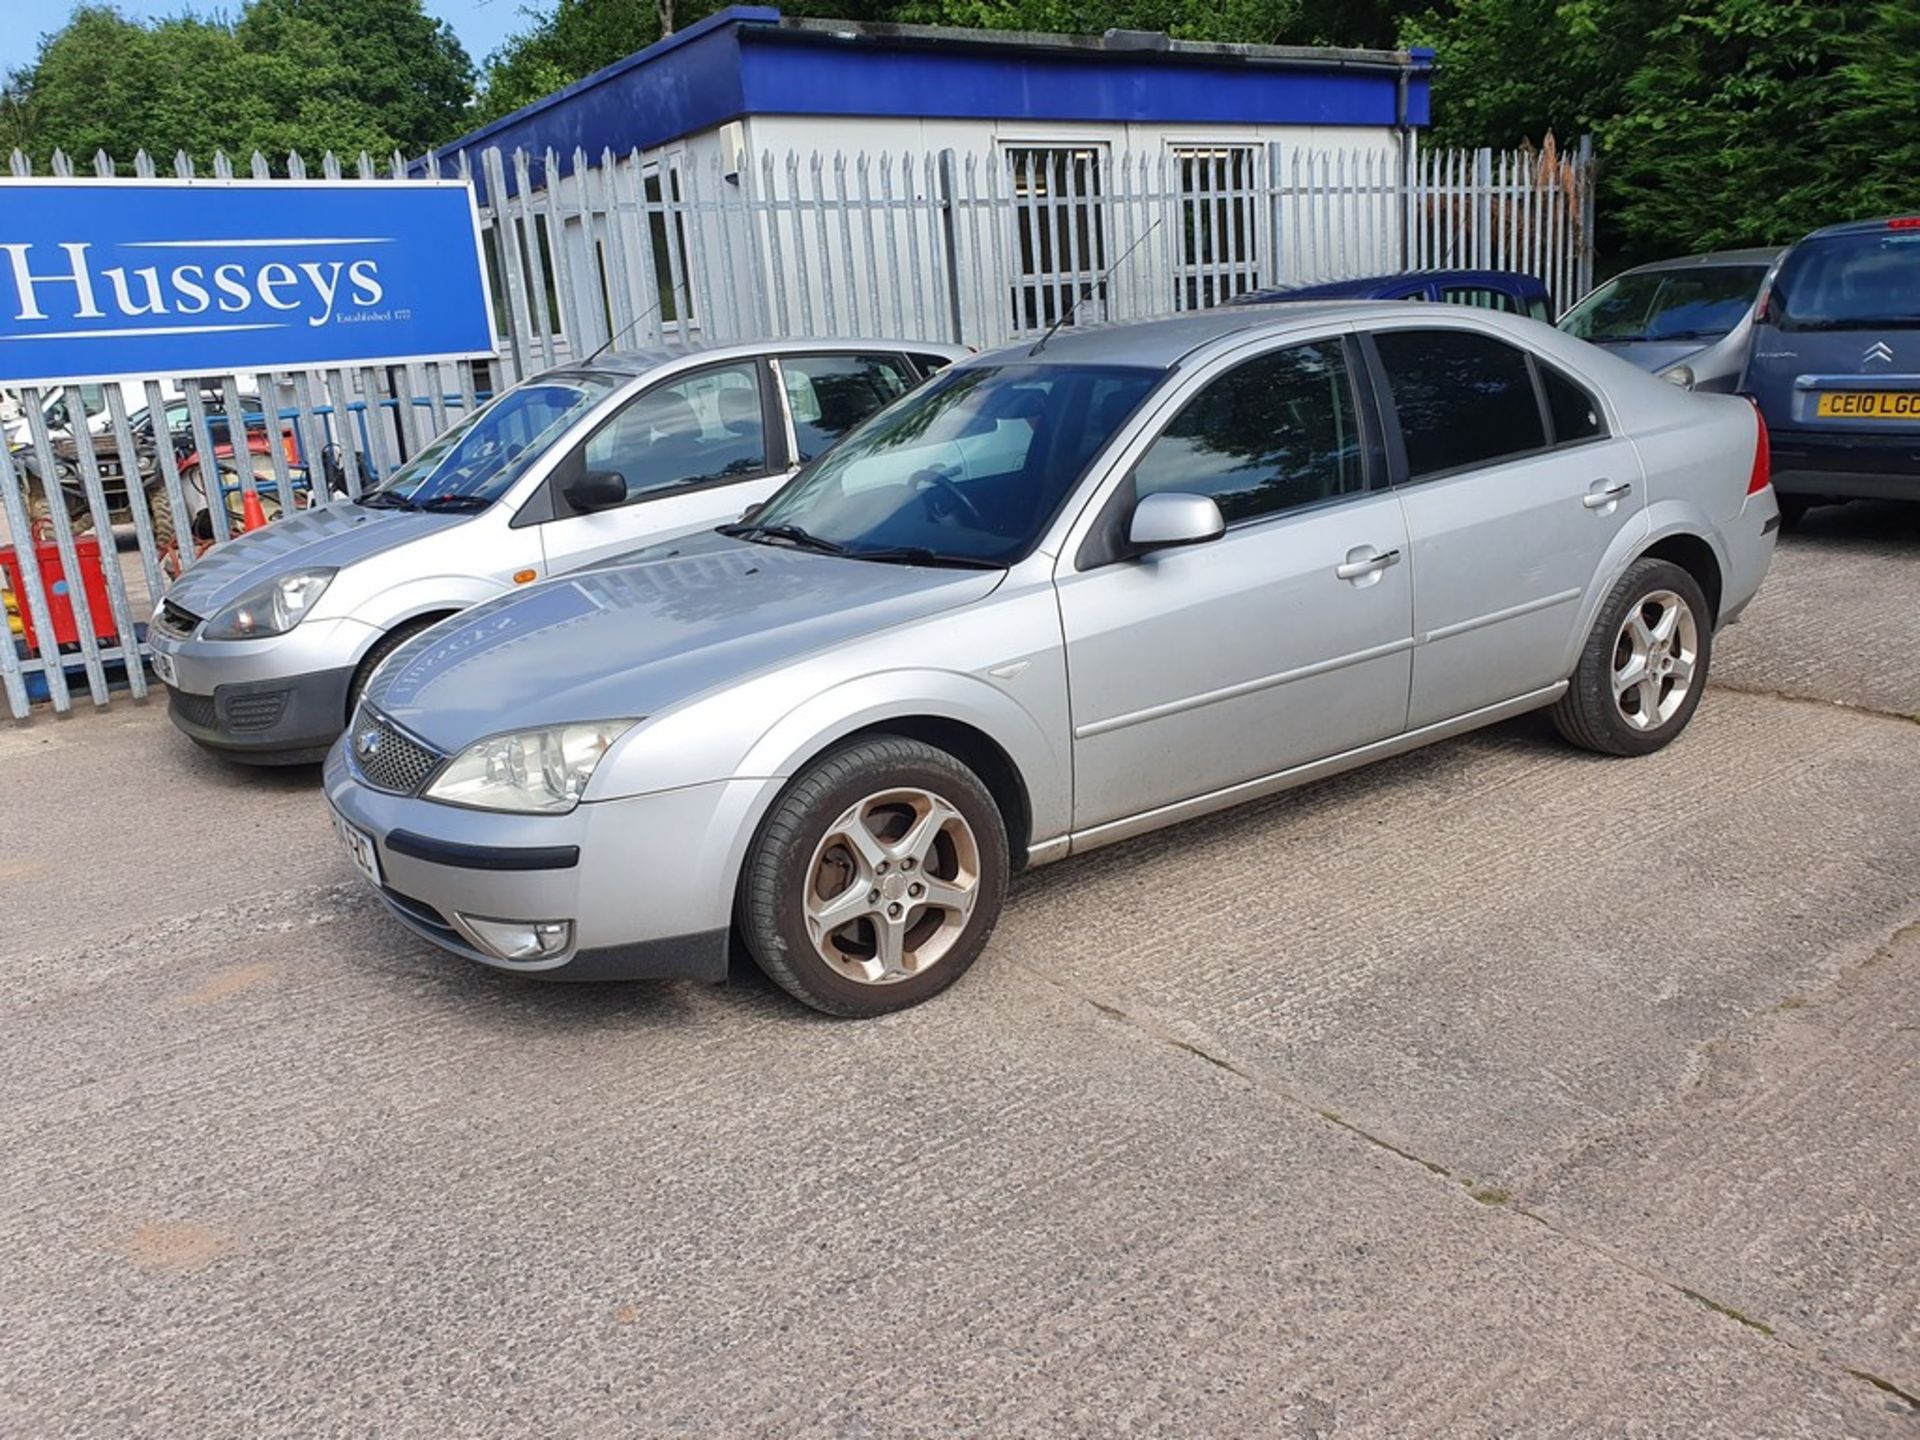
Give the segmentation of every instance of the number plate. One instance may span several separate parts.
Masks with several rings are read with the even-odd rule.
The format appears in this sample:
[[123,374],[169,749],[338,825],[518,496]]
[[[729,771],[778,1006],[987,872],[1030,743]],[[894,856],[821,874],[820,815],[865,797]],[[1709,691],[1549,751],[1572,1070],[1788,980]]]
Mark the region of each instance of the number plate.
[[155,649],[151,656],[152,667],[156,675],[163,683],[172,688],[178,688],[177,672],[172,657]]
[[1920,391],[1840,391],[1820,393],[1815,414],[1820,418],[1850,418],[1913,421],[1920,421]]
[[349,824],[336,813],[333,817],[333,823],[355,866],[366,878],[376,885],[380,885],[382,881],[376,844],[371,836]]

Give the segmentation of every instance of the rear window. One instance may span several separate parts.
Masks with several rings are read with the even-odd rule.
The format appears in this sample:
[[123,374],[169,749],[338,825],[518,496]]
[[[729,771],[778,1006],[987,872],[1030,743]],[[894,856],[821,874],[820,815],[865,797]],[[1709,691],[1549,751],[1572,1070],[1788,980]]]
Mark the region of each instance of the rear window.
[[1411,479],[1496,462],[1545,447],[1546,439],[1540,408],[1526,354],[1492,337],[1465,330],[1383,331],[1373,337],[1387,378]]
[[1903,229],[1836,235],[1805,240],[1795,247],[1783,263],[1776,288],[1780,303],[1777,322],[1782,329],[1824,329],[1920,327],[1920,230]]

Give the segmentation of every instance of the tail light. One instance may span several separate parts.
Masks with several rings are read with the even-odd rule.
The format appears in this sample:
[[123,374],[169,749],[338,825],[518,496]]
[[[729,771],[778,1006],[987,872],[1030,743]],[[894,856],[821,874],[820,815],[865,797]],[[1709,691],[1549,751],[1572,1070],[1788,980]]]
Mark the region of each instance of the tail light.
[[1746,494],[1756,494],[1770,486],[1771,463],[1769,430],[1757,401],[1750,401],[1753,405],[1757,431],[1753,465]]
[[1920,229],[1920,216],[1896,217],[1887,221],[1887,228],[1894,230],[1907,230]]
[[1761,293],[1754,312],[1754,320],[1756,324],[1771,324],[1773,308],[1773,286],[1767,286]]

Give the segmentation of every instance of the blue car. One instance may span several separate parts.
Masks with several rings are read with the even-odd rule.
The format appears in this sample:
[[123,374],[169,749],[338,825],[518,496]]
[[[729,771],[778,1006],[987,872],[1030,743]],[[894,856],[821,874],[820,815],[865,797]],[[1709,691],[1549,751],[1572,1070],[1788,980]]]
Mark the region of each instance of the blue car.
[[1841,224],[1815,231],[1788,249],[1756,313],[1752,343],[1740,389],[1755,400],[1771,432],[1773,482],[1787,520],[1797,519],[1810,504],[1858,498],[1920,499],[1920,215]]
[[1236,299],[1234,304],[1262,304],[1296,300],[1361,299],[1394,299],[1461,304],[1528,316],[1550,322],[1554,316],[1551,294],[1538,278],[1512,271],[1465,269],[1408,272],[1297,287],[1284,287],[1247,294]]

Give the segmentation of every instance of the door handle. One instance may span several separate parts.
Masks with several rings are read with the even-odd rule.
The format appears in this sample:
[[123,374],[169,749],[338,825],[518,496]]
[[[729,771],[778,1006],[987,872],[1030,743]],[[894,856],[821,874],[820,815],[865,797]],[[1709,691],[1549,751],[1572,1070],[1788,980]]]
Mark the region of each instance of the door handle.
[[1630,492],[1632,482],[1624,481],[1610,483],[1601,481],[1588,490],[1582,499],[1583,506],[1590,509],[1602,509],[1614,503]]
[[1365,555],[1352,551],[1348,560],[1336,566],[1335,573],[1338,578],[1351,581],[1382,571],[1400,562],[1401,552],[1397,549]]

